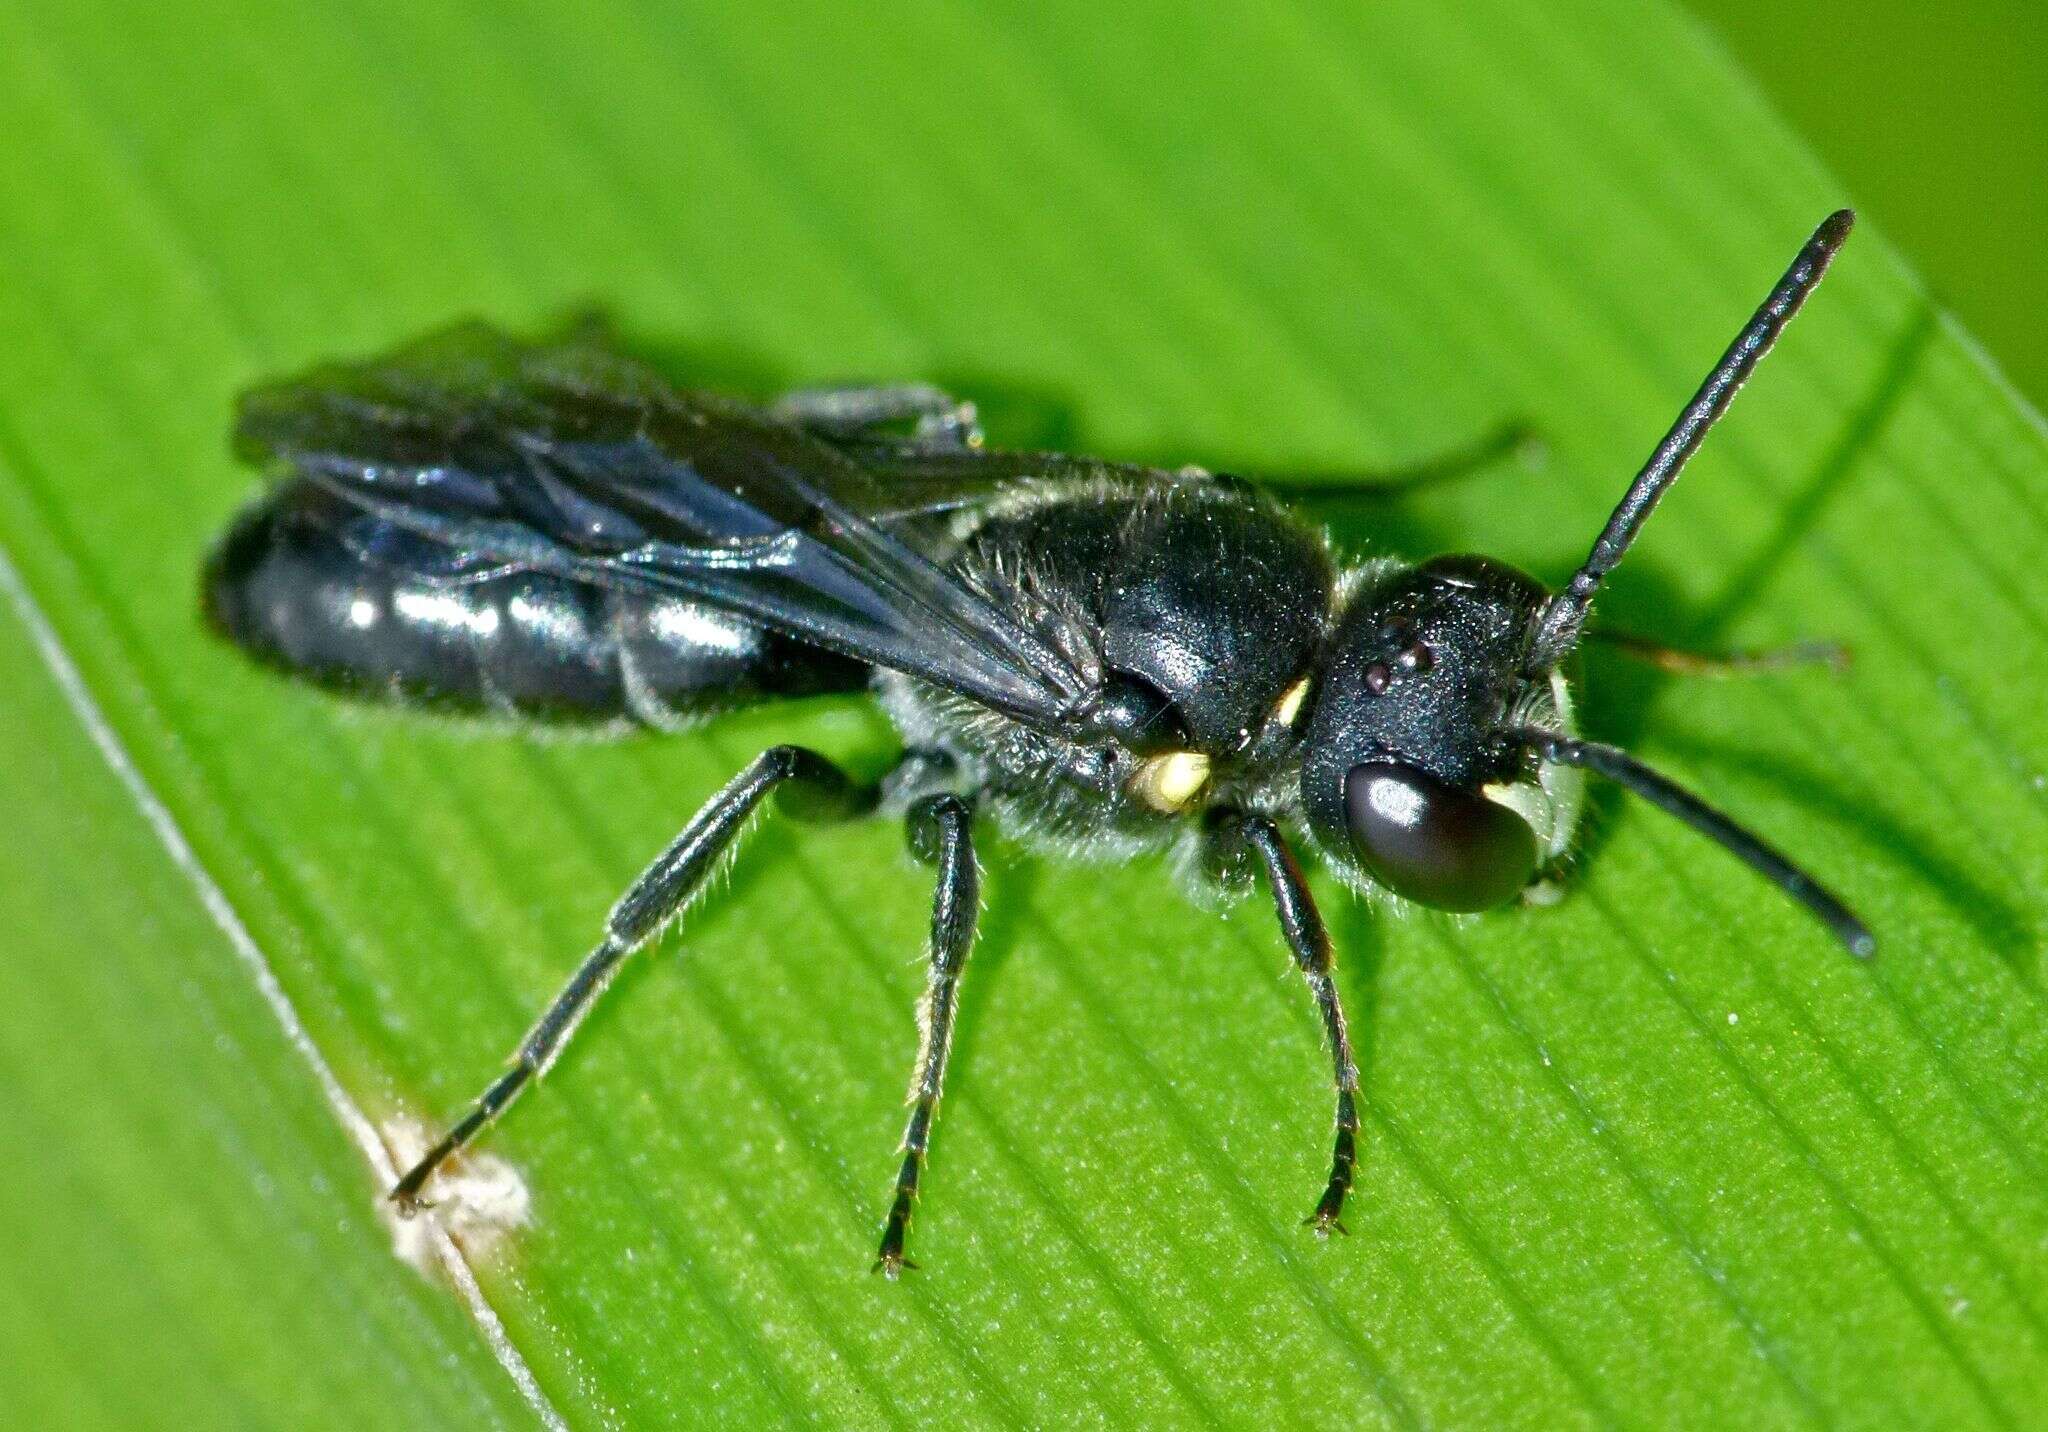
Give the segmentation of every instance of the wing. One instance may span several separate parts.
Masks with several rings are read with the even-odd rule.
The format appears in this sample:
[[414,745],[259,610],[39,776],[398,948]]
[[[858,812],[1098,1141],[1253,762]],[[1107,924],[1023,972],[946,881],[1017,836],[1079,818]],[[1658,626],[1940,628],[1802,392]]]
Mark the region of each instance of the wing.
[[1059,650],[993,601],[865,515],[890,506],[875,474],[839,448],[742,405],[676,389],[645,367],[589,341],[527,346],[472,324],[367,364],[328,368],[245,396],[235,429],[240,455],[285,474],[306,477],[450,552],[453,566],[516,566],[604,586],[673,593],[714,605],[862,661],[915,676],[1034,724],[1051,725],[1086,705],[1100,681],[1086,657]]

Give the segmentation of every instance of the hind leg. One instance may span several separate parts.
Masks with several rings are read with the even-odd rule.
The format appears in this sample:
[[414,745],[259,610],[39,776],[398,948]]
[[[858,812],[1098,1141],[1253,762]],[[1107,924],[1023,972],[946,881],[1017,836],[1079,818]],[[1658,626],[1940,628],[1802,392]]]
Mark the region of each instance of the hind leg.
[[796,389],[770,403],[770,414],[833,440],[887,438],[885,430],[904,423],[913,424],[909,440],[919,445],[947,449],[981,448],[985,439],[973,404],[924,383],[868,386],[853,385]]
[[692,901],[742,833],[751,814],[772,791],[782,788],[782,805],[796,818],[813,820],[855,816],[869,808],[872,797],[822,757],[801,747],[779,746],[766,751],[715,795],[621,897],[608,917],[600,944],[584,959],[516,1049],[507,1069],[473,1101],[469,1110],[395,1185],[388,1196],[407,1214],[427,1205],[421,1193],[438,1167],[469,1143],[554,1061],[626,958],[647,944]]

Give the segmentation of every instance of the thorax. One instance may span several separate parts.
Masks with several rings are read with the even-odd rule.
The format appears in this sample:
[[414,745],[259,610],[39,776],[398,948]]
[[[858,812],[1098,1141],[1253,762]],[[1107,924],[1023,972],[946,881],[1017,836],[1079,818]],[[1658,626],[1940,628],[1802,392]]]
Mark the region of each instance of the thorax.
[[1323,537],[1260,494],[1216,480],[1114,470],[1018,497],[957,521],[938,555],[1090,672],[1137,677],[1170,699],[1187,738],[1169,753],[1138,753],[1057,730],[1036,730],[897,675],[878,677],[881,697],[911,744],[947,750],[1008,825],[1049,838],[1071,853],[1112,852],[1168,842],[1187,817],[1217,799],[1266,806],[1284,789],[1305,685],[1330,622],[1336,572]]

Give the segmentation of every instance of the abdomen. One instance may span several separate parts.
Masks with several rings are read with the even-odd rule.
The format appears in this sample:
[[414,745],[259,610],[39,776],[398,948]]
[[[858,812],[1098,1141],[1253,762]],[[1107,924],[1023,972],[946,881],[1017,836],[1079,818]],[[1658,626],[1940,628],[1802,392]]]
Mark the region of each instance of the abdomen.
[[868,669],[696,602],[605,589],[565,578],[518,570],[466,567],[460,556],[404,532],[303,481],[284,483],[238,518],[207,564],[202,600],[211,625],[254,656],[304,679],[359,695],[421,702],[458,710],[572,720],[627,718],[664,727],[769,698],[858,689]]

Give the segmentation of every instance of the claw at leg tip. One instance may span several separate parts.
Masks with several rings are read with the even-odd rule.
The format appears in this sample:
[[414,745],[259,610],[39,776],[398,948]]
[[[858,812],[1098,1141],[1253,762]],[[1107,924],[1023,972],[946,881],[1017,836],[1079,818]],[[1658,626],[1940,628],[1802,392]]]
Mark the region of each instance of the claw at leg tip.
[[890,1282],[898,1281],[904,1269],[916,1270],[919,1265],[899,1254],[890,1254],[886,1253],[876,1259],[870,1270],[872,1274],[881,1274]]
[[387,1201],[393,1204],[399,1217],[403,1219],[411,1219],[432,1208],[435,1204],[416,1193],[407,1191],[401,1188],[395,1188],[386,1195]]
[[1318,1240],[1327,1240],[1333,1230],[1337,1233],[1349,1237],[1349,1230],[1335,1214],[1319,1210],[1302,1220],[1304,1226],[1311,1226]]

